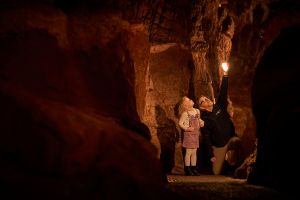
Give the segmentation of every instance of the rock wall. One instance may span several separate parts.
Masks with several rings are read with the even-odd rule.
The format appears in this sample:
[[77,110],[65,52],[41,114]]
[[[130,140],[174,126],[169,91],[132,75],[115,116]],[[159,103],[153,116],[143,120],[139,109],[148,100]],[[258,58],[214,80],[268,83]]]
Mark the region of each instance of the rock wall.
[[102,198],[106,199],[135,198],[168,198],[170,194],[162,187],[166,180],[162,172],[156,149],[149,141],[150,135],[148,128],[141,122],[139,113],[143,113],[146,94],[146,78],[150,47],[145,29],[142,24],[132,25],[115,13],[105,13],[86,7],[74,7],[65,11],[51,2],[41,2],[33,1],[29,4],[14,2],[1,2],[0,23],[0,104],[1,110],[0,134],[1,174],[1,185],[4,196],[8,195],[12,198],[28,197],[32,199],[89,199]]
[[[94,146],[111,145],[115,148],[123,141],[127,142],[119,149],[126,149],[126,157],[121,153],[112,154],[115,159],[128,159],[144,169],[140,176],[148,170],[156,174],[152,177],[160,177],[160,167],[167,173],[183,173],[183,162],[181,150],[181,135],[176,114],[177,104],[182,96],[186,95],[195,100],[202,94],[212,97],[218,95],[220,79],[220,62],[229,61],[231,66],[230,73],[229,92],[234,114],[233,120],[238,134],[242,138],[245,156],[252,154],[256,133],[255,119],[252,113],[251,90],[253,78],[258,64],[265,50],[279,34],[281,29],[299,22],[298,1],[289,0],[287,4],[282,1],[249,0],[245,1],[226,0],[218,1],[198,0],[194,1],[182,0],[173,1],[131,0],[102,1],[98,0],[74,1],[32,0],[25,3],[20,0],[2,0],[0,6],[0,51],[0,89],[2,107],[8,109],[2,116],[3,120],[9,113],[15,113],[9,120],[1,123],[1,137],[13,130],[13,125],[24,112],[13,112],[15,106],[26,110],[26,116],[31,116],[25,131],[29,134],[41,117],[43,126],[47,127],[66,143],[59,143],[51,137],[58,150],[45,155],[47,159],[37,164],[45,171],[57,171],[65,173],[79,170],[86,171],[91,160],[98,158],[96,147],[89,152],[90,145]],[[30,156],[9,148],[22,145],[10,138],[1,140],[2,152],[26,158]],[[141,165],[140,155],[132,157],[132,151],[141,151],[146,163],[160,166],[152,170]],[[95,136],[89,136],[90,128],[104,120],[106,129],[102,131],[101,126],[92,131]],[[111,133],[109,126],[119,127],[115,132],[125,134],[128,138]],[[63,155],[68,158],[65,164],[62,159],[57,163],[55,155]],[[76,118],[94,121],[81,123],[78,128]],[[38,138],[42,132],[39,128],[30,138]],[[106,143],[98,138],[102,133],[109,138]],[[46,142],[46,152],[54,147]],[[19,128],[13,133],[22,138]],[[67,118],[72,122],[68,129],[62,125],[69,123]],[[68,144],[72,150],[63,150]],[[37,140],[45,141],[48,135]],[[151,183],[159,180],[149,178]],[[36,152],[35,148],[30,149],[28,144],[29,151]],[[18,102],[11,106],[9,101]],[[101,150],[100,156],[107,154]],[[210,90],[211,83],[214,90]],[[104,118],[110,119],[112,124]],[[35,166],[29,165],[29,169]]]

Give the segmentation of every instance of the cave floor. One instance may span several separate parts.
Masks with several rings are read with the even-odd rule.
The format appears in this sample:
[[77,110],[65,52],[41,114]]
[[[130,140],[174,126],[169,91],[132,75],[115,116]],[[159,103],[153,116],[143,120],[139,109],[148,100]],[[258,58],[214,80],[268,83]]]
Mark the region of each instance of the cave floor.
[[279,193],[273,189],[260,186],[252,185],[248,184],[245,179],[235,179],[229,176],[213,175],[187,176],[179,175],[167,175],[168,183],[167,187],[172,191],[179,195],[183,199],[188,199],[211,200],[222,200],[226,199],[235,200],[258,200],[262,199],[267,200],[272,200],[283,199]]

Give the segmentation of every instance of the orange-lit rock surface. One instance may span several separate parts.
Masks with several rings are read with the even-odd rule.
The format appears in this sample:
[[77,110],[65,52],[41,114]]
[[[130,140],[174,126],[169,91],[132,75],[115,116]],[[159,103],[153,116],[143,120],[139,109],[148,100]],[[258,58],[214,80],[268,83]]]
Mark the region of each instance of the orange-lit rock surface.
[[[176,114],[177,103],[184,94],[195,100],[202,94],[212,96],[209,86],[211,83],[216,97],[219,91],[220,75],[220,63],[227,60],[230,64],[229,97],[232,103],[233,119],[238,134],[242,139],[245,158],[253,153],[254,145],[257,136],[256,123],[252,110],[251,92],[253,77],[265,51],[280,33],[281,29],[299,23],[299,4],[296,0],[282,1],[260,1],[256,0],[242,1],[191,1],[185,0],[173,1],[127,0],[105,1],[96,0],[76,1],[31,0],[26,3],[20,0],[3,0],[0,4],[0,99],[1,106],[0,141],[1,154],[5,157],[2,162],[5,166],[1,173],[10,188],[22,188],[26,180],[30,180],[27,189],[50,184],[61,194],[74,196],[87,194],[93,190],[97,196],[97,189],[91,189],[90,184],[100,185],[101,191],[110,192],[117,180],[121,194],[132,196],[134,192],[130,187],[122,188],[123,183],[131,182],[139,192],[134,195],[152,193],[139,185],[156,185],[162,183],[162,173],[170,173],[183,174],[183,163],[180,140],[181,135]],[[52,178],[57,177],[64,179],[61,184]],[[87,179],[81,177],[82,173],[87,175]]]

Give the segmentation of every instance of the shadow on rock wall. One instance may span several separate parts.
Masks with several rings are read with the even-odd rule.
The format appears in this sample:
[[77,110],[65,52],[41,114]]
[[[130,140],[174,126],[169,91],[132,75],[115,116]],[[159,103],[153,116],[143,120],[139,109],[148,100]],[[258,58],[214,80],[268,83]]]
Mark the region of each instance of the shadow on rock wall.
[[168,118],[164,110],[158,105],[155,107],[156,115],[156,120],[158,125],[157,132],[158,137],[160,141],[161,147],[161,153],[160,158],[163,169],[165,173],[170,173],[175,164],[175,146],[179,139],[179,133],[177,129],[176,130],[176,125],[174,121]]

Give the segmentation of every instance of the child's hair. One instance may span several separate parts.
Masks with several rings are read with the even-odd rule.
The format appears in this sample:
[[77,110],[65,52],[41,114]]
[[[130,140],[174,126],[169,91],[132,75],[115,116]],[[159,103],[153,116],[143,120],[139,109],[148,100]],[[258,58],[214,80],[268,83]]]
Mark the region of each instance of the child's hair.
[[187,97],[188,96],[183,96],[185,97],[182,97],[179,103],[178,112],[178,117],[180,117],[182,113],[186,111],[187,109],[187,107],[185,103],[184,103]]

